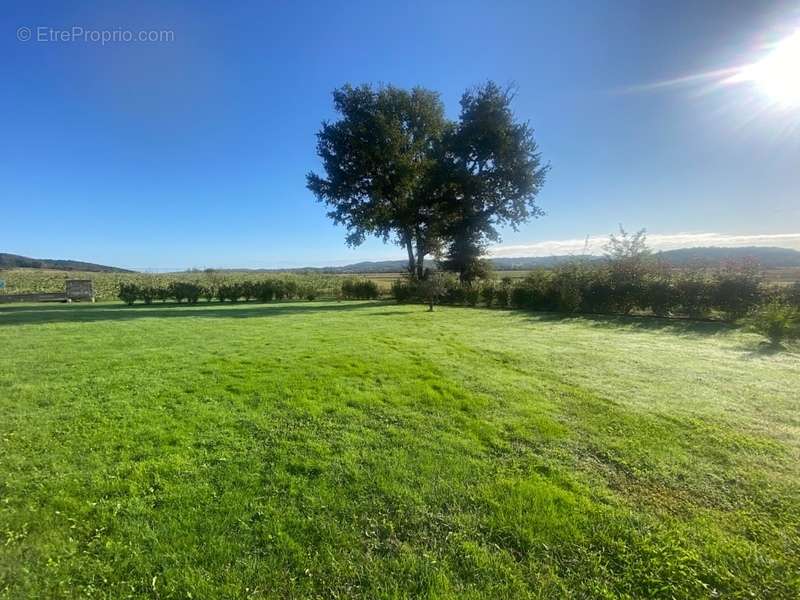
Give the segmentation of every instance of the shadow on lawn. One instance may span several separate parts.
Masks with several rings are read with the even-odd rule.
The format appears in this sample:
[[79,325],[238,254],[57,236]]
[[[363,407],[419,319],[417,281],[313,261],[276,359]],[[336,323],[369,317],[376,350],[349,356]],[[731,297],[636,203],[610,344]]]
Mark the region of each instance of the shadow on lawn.
[[680,336],[712,336],[728,334],[736,330],[735,325],[718,321],[710,321],[650,316],[648,315],[636,316],[578,314],[538,313],[530,315],[531,320],[538,322],[577,322],[589,324],[594,327],[619,330],[644,331],[661,331]]
[[0,306],[0,326],[30,324],[94,322],[101,321],[118,321],[145,318],[232,318],[273,317],[285,315],[348,311],[381,306],[386,306],[388,302],[376,301],[367,302],[350,301],[338,303],[314,302],[237,303],[233,304],[199,303],[194,305],[173,303],[129,306],[122,304],[67,304],[32,306]]

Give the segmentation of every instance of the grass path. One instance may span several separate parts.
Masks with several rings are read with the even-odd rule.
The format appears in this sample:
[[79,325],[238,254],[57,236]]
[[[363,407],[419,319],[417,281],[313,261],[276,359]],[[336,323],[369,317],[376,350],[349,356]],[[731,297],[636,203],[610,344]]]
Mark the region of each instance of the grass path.
[[101,305],[0,307],[0,597],[192,598],[561,597],[787,598],[800,596],[800,355],[765,352],[756,337],[720,325],[641,319],[559,319],[516,312],[461,308],[424,309],[387,303],[317,303],[132,307]]

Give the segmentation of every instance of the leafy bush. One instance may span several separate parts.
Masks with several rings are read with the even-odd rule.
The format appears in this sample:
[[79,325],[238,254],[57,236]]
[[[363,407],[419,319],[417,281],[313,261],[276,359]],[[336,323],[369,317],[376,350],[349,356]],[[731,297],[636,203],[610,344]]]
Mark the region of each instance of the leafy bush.
[[263,280],[265,281],[260,281],[255,284],[254,293],[257,300],[261,302],[268,302],[272,301],[275,293],[275,287],[273,281],[269,280]]
[[800,308],[800,282],[796,282],[786,288],[783,295],[786,302],[793,306]]
[[158,288],[149,285],[139,286],[139,297],[145,304],[150,305],[153,301],[159,294]]
[[779,345],[782,341],[800,338],[800,309],[780,300],[774,300],[759,307],[752,312],[747,322],[748,328],[768,338],[772,344]]
[[403,303],[419,301],[425,300],[420,289],[419,283],[410,279],[401,279],[393,282],[391,286],[391,294],[398,302]]
[[487,307],[491,307],[493,303],[495,296],[495,286],[491,283],[486,283],[482,288],[480,293],[483,301]]
[[203,288],[198,284],[192,282],[180,281],[170,283],[170,295],[179,303],[186,301],[193,304],[197,302],[203,292]]
[[193,304],[197,303],[201,295],[202,295],[203,289],[201,285],[194,283],[186,283],[184,289],[184,294],[187,299],[189,303]]
[[420,290],[429,306],[429,310],[433,312],[435,303],[436,304],[447,294],[448,290],[459,285],[454,277],[438,271],[429,273],[427,278],[418,284]]
[[502,308],[506,308],[509,306],[510,296],[510,285],[501,285],[500,287],[496,288],[494,296],[494,303],[496,307]]
[[727,319],[732,321],[745,316],[752,307],[761,301],[760,278],[755,268],[748,264],[742,265],[730,265],[716,274],[711,299],[713,307],[721,312]]
[[658,278],[650,278],[645,283],[645,290],[644,297],[647,301],[647,306],[641,307],[644,309],[649,307],[653,314],[660,316],[668,316],[675,308],[677,304],[677,293],[669,280]]
[[285,297],[291,299],[298,297],[299,288],[298,284],[295,280],[291,279],[287,279],[282,281],[282,285],[284,292]]
[[466,288],[465,293],[465,300],[466,304],[472,307],[477,306],[481,295],[481,291],[479,287],[473,285]]
[[545,270],[531,272],[524,280],[511,284],[509,300],[512,307],[533,310],[554,311],[559,310],[560,292],[553,273]]
[[342,296],[346,299],[377,299],[379,296],[379,289],[376,282],[368,279],[348,279],[343,282],[341,288]]
[[159,300],[163,303],[167,301],[170,298],[168,285],[164,283],[161,283],[155,287],[155,298]]
[[606,314],[613,311],[613,290],[610,284],[606,278],[595,274],[595,277],[585,282],[581,290],[581,300],[580,311],[593,314]]
[[279,280],[273,281],[273,292],[275,300],[283,300],[288,295],[287,289],[284,282]]
[[241,297],[243,297],[245,301],[249,301],[256,297],[256,286],[254,282],[248,281],[243,281],[240,285],[240,293]]
[[642,280],[636,279],[625,280],[615,279],[612,275],[611,284],[611,301],[613,312],[624,314],[630,314],[634,308],[647,305],[645,284]]
[[677,279],[675,283],[675,291],[677,303],[680,312],[694,318],[702,318],[707,317],[710,312],[713,305],[712,300],[713,287],[707,278],[702,273],[690,273],[682,276]]
[[217,292],[218,301],[223,302],[227,300],[233,302],[237,302],[241,297],[243,293],[242,285],[238,283],[226,283],[219,286]]
[[442,291],[440,295],[440,299],[443,304],[456,305],[463,305],[466,301],[466,287],[457,280],[446,277],[441,278]]
[[129,305],[133,305],[136,300],[139,296],[139,290],[137,285],[132,283],[124,283],[120,285],[118,295],[119,299]]
[[517,308],[529,309],[533,310],[536,304],[536,292],[532,286],[524,283],[513,286],[510,290],[509,296],[505,303]]
[[559,312],[571,313],[579,311],[583,300],[583,284],[584,274],[579,272],[570,270],[558,270],[556,274],[555,278],[551,285],[556,293],[554,298]]

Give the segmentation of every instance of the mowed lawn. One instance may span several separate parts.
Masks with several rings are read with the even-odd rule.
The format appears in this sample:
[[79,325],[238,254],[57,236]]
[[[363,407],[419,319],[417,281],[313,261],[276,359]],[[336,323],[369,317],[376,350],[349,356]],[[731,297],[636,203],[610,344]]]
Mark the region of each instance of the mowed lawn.
[[644,319],[560,318],[502,310],[409,306],[378,302],[308,303],[175,306],[61,305],[0,306],[0,598],[564,598],[796,598],[800,592],[800,354],[771,351],[757,337],[723,325]]

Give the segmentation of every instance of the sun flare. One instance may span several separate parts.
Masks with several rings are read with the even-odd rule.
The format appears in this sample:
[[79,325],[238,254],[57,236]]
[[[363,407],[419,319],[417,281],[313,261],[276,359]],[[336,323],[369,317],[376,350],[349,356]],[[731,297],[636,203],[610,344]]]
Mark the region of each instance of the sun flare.
[[758,62],[745,66],[729,79],[729,83],[738,83],[751,82],[774,103],[782,108],[800,107],[800,29],[795,33],[779,42],[766,57]]

